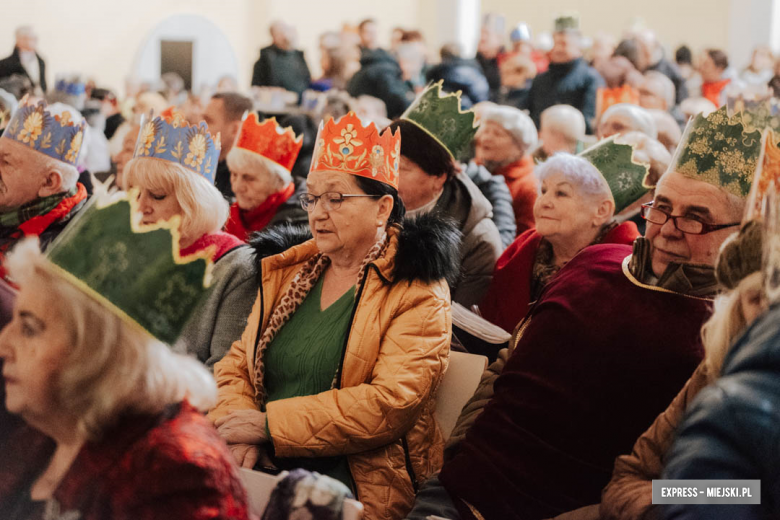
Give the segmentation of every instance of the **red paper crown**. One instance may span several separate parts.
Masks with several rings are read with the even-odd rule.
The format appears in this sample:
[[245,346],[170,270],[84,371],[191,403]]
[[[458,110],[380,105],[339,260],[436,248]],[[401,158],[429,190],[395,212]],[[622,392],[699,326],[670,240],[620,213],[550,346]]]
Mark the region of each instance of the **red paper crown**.
[[260,155],[280,165],[289,172],[292,170],[303,143],[303,135],[296,137],[291,127],[283,129],[278,125],[275,118],[265,120],[262,124],[258,122],[258,115],[253,112],[243,121],[236,144],[237,147]]
[[355,112],[350,112],[337,122],[332,118],[325,124],[320,126],[317,137],[316,146],[310,171],[320,170],[341,171],[379,181],[398,189],[398,174],[401,138],[400,130],[393,134],[389,129],[380,134],[373,122],[365,127]]

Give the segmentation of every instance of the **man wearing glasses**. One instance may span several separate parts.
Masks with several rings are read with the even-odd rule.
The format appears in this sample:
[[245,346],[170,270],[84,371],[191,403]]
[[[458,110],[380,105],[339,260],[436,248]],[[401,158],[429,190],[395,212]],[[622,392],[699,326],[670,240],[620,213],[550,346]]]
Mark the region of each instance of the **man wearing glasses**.
[[745,131],[740,119],[729,119],[724,109],[705,118],[697,115],[687,130],[670,169],[659,181],[654,200],[642,210],[648,223],[645,237],[636,240],[633,249],[620,245],[596,245],[584,249],[559,271],[516,330],[509,348],[485,374],[480,389],[465,408],[452,435],[441,473],[420,490],[411,519],[424,518],[426,513],[452,518],[548,518],[599,502],[602,489],[610,479],[615,457],[630,452],[635,441],[674,398],[703,358],[699,329],[711,312],[711,299],[716,289],[713,265],[721,243],[738,227],[759,157],[761,133]]

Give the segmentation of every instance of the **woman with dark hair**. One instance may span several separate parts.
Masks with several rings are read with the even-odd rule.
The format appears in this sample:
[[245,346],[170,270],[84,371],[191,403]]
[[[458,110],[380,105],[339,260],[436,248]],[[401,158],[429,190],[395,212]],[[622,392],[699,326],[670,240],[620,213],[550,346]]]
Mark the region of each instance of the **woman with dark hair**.
[[452,219],[463,235],[460,250],[460,275],[451,288],[453,300],[467,307],[479,302],[489,286],[495,264],[503,249],[499,232],[491,218],[492,207],[479,189],[460,168],[456,161],[468,148],[476,132],[473,111],[460,111],[459,93],[442,96],[440,83],[427,88],[401,118],[390,124],[389,129],[400,130],[403,136],[400,149],[399,194],[411,216],[433,213]]
[[[321,128],[301,204],[308,213],[313,240],[294,246],[295,232],[287,226],[267,231],[255,240],[260,290],[243,337],[215,367],[219,390],[218,404],[209,414],[240,465],[259,468],[271,465],[283,470],[301,467],[334,477],[350,487],[365,506],[367,518],[400,518],[410,510],[416,489],[442,465],[443,439],[433,415],[435,393],[447,365],[451,327],[448,281],[457,269],[458,234],[452,225],[431,216],[403,221],[405,210],[397,192],[400,138],[398,131],[379,133],[373,123],[365,127],[353,112],[336,121],[331,120]],[[282,254],[267,256],[273,244]]]

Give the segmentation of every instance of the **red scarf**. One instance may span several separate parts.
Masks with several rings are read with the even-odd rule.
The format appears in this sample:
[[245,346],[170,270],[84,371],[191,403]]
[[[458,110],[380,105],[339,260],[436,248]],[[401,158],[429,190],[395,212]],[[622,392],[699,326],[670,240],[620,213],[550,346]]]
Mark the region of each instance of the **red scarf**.
[[210,247],[213,247],[212,261],[216,263],[220,258],[232,250],[244,244],[245,243],[232,235],[224,232],[218,232],[211,234],[205,234],[189,246],[180,250],[180,255],[185,257],[204,250]]
[[295,192],[295,185],[292,181],[283,189],[271,195],[259,206],[252,210],[246,211],[239,209],[237,202],[231,206],[230,215],[225,227],[225,231],[237,237],[242,241],[246,241],[251,233],[264,229],[272,219],[280,206],[286,202]]
[[730,79],[725,79],[717,82],[703,83],[701,87],[703,97],[711,101],[716,107],[720,107],[722,104],[720,97],[722,91],[730,81]]
[[[23,237],[36,236],[40,235],[56,222],[67,216],[77,205],[87,198],[87,192],[85,187],[81,183],[77,183],[77,193],[70,197],[65,198],[53,209],[46,214],[33,217],[19,225],[18,229],[0,248],[0,264],[4,262],[6,252]],[[7,274],[4,267],[0,265],[0,278],[6,279]]]

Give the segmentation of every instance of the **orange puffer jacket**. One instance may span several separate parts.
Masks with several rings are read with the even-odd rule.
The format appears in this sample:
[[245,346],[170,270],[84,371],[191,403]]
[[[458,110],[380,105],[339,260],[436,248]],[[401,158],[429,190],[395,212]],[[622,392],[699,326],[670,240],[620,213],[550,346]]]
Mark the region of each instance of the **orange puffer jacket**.
[[[432,216],[405,223],[403,229],[389,229],[390,242],[384,255],[368,266],[364,282],[357,289],[355,306],[336,388],[316,395],[274,401],[267,405],[268,423],[276,457],[309,457],[347,455],[358,500],[366,506],[366,519],[402,519],[410,510],[417,487],[442,467],[443,437],[434,417],[435,393],[448,364],[451,324],[450,296],[446,279],[455,277],[459,235],[453,226]],[[260,290],[243,336],[214,368],[219,390],[218,404],[209,415],[213,421],[233,410],[258,408],[254,389],[264,381],[255,379],[256,344],[271,315],[302,265],[319,251],[312,240],[277,255],[258,259]],[[262,258],[265,246],[261,238],[253,243]]]

